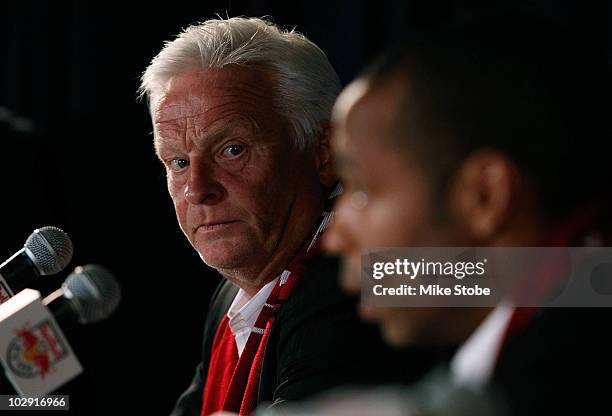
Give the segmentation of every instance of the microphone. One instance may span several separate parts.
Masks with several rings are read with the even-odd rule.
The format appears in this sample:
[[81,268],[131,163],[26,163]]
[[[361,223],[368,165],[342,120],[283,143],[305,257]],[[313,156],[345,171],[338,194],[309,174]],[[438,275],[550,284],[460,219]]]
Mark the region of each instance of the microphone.
[[76,326],[100,321],[108,317],[119,305],[121,294],[120,288],[114,276],[102,266],[94,265],[87,265],[76,269],[68,277],[59,289],[43,299],[38,291],[26,288],[0,306],[0,361],[4,366],[6,375],[17,392],[23,396],[40,396],[52,392],[81,373],[82,367],[63,333],[72,329]]
[[91,264],[77,267],[67,278],[60,288],[53,292],[43,299],[42,304],[47,306],[64,331],[70,331],[79,325],[93,323],[104,320],[116,310],[120,302],[121,296],[121,289],[113,274],[101,265]]
[[71,259],[73,252],[73,246],[70,237],[58,227],[47,226],[36,230],[27,239],[24,247],[0,265],[0,304],[4,303],[11,297],[25,288],[34,280],[40,276],[54,274],[64,269]]

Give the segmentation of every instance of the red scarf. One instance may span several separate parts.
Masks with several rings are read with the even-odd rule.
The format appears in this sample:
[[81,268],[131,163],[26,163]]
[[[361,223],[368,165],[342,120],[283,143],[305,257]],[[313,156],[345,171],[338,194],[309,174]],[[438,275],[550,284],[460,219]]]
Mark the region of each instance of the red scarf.
[[202,415],[207,415],[223,408],[223,404],[236,366],[239,358],[235,340],[228,323],[229,319],[226,314],[220,323],[214,338],[208,372],[208,376],[204,392],[204,406],[202,410]]

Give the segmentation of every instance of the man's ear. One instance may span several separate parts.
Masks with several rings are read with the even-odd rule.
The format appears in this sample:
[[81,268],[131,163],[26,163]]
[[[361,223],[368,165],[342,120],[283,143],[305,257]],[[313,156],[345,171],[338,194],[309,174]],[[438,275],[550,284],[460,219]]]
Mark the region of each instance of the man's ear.
[[319,136],[315,151],[316,164],[320,180],[321,183],[326,187],[331,187],[337,182],[338,178],[333,168],[333,157],[330,140],[331,140],[331,126],[329,122],[326,122],[323,126],[323,131]]
[[461,165],[451,182],[450,197],[450,209],[454,219],[458,221],[471,239],[485,243],[492,240],[507,227],[517,212],[521,189],[521,175],[513,162],[501,152],[487,149],[478,151],[469,156]]

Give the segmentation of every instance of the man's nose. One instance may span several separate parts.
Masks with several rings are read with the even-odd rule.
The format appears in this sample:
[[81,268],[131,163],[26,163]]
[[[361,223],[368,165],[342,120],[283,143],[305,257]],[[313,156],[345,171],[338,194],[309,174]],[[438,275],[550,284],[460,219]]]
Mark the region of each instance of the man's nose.
[[189,177],[184,190],[184,194],[187,201],[191,204],[206,204],[213,205],[220,202],[224,193],[223,188],[216,177],[214,167],[210,166],[203,162],[193,161],[190,166]]

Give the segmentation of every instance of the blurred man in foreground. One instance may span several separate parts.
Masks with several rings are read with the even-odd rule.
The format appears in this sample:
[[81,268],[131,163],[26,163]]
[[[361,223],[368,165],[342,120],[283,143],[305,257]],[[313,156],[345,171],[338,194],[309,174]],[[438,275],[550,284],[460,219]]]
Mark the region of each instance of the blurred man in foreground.
[[[489,24],[433,33],[408,43],[381,61],[342,93],[335,107],[336,130],[334,148],[346,190],[339,202],[337,219],[326,238],[327,248],[345,255],[344,286],[356,292],[360,286],[360,255],[364,249],[385,246],[579,246],[605,243],[610,234],[606,224],[610,198],[608,74],[603,54],[572,36],[547,25],[513,22],[512,26]],[[381,323],[386,339],[393,344],[463,344],[448,366],[450,383],[478,391],[494,385],[503,395],[504,406],[512,414],[522,415],[599,409],[605,399],[600,379],[610,375],[608,310],[568,309],[531,310],[501,304],[492,311],[479,308],[449,309],[361,308],[362,316]]]
[[191,386],[180,398],[172,415],[206,415],[222,409],[247,414],[262,400],[277,405],[287,400],[302,399],[330,387],[349,382],[371,382],[397,378],[386,369],[395,357],[382,343],[374,326],[361,323],[355,312],[356,300],[341,293],[337,287],[337,263],[319,255],[319,238],[332,215],[328,207],[340,190],[332,166],[328,137],[331,109],[339,88],[338,78],[322,51],[298,32],[285,31],[260,19],[233,18],[226,20],[212,20],[190,27],[163,48],[143,75],[142,92],[147,95],[153,120],[156,152],[166,168],[168,186],[181,228],[204,262],[225,278],[213,296],[206,323],[202,358]]
[[[338,215],[325,238],[326,248],[344,256],[343,286],[356,293],[361,288],[361,254],[369,248],[415,246],[477,247],[492,246],[575,246],[606,243],[610,184],[607,68],[601,54],[566,33],[544,25],[520,24],[505,25],[494,23],[434,31],[414,38],[379,61],[343,91],[335,105],[333,145],[345,191],[338,202]],[[451,361],[410,390],[386,389],[335,396],[293,410],[298,414],[355,415],[494,415],[594,414],[607,408],[605,392],[610,374],[609,316],[607,309],[524,309],[503,302],[493,310],[481,308],[360,308],[363,317],[380,323],[387,341],[395,345],[460,345]]]

